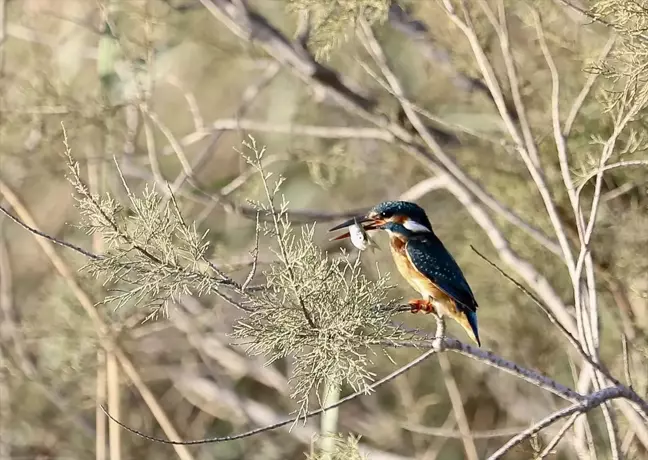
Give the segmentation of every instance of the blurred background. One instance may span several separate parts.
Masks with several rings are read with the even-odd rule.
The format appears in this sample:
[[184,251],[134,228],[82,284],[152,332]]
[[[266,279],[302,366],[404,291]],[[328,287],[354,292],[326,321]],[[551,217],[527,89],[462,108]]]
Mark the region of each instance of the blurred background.
[[[516,256],[544,277],[573,315],[573,291],[565,266],[554,253],[505,215],[507,210],[552,241],[556,238],[539,194],[511,140],[464,34],[453,23],[440,1],[344,2],[270,0],[0,0],[0,200],[4,206],[45,232],[101,254],[104,243],[78,229],[73,191],[65,176],[63,123],[70,147],[93,193],[109,192],[123,203],[127,199],[114,161],[133,190],[141,191],[147,183],[164,194],[171,183],[185,219],[208,231],[214,259],[236,279],[243,280],[249,270],[255,234],[254,216],[246,201],[263,197],[261,184],[237,150],[250,134],[266,148],[266,168],[287,178],[283,186],[294,225],[315,224],[316,241],[333,256],[353,246],[330,241],[326,230],[355,211],[390,199],[413,199],[425,208],[437,234],[460,263],[478,299],[482,347],[574,387],[582,364],[539,308],[471,251],[471,244],[505,267],[508,261],[485,228],[466,207],[476,202]],[[0,221],[0,459],[137,459],[142,458],[223,459],[300,459],[313,452],[318,419],[233,442],[178,448],[144,440],[109,423],[97,405],[104,404],[126,424],[153,435],[191,439],[234,433],[277,421],[297,409],[289,396],[290,358],[266,366],[263,357],[249,357],[228,335],[242,313],[217,298],[184,296],[165,315],[145,320],[151,311],[100,304],[107,287],[81,270],[85,258],[71,251],[44,247],[28,232],[3,216]],[[514,434],[563,404],[556,397],[515,378],[457,354],[430,360],[372,394],[341,407],[338,431],[360,436],[360,452],[372,460],[485,458]],[[599,150],[592,136],[608,137],[614,127],[608,96],[618,82],[592,72],[592,67],[610,48],[613,31],[558,0],[525,1],[490,2],[496,14],[506,13],[511,54],[517,69],[519,92],[548,185],[574,243],[573,216],[561,177],[551,118],[552,76],[540,46],[533,10],[540,10],[544,37],[560,77],[560,115],[564,121],[583,87],[591,84],[568,136],[571,173],[582,180],[598,162]],[[634,387],[646,394],[648,200],[645,168],[619,169],[606,173],[593,246],[601,322],[601,357],[616,375],[623,375],[622,334],[627,336]],[[410,123],[382,70],[372,38],[444,154],[493,201],[453,193],[438,158]],[[602,417],[594,412],[582,436],[595,448],[579,452],[577,435],[570,432],[549,458],[610,458]],[[468,2],[476,36],[502,82],[508,82],[497,34],[479,2]],[[396,273],[385,237],[376,238],[381,249],[360,254],[369,276],[391,271],[395,297],[414,295]],[[647,458],[648,440],[645,429],[618,418],[626,458]],[[371,371],[381,377],[421,353],[415,350],[377,351]],[[557,432],[559,425],[510,452],[506,458],[528,459]],[[403,314],[395,318],[411,327],[434,331],[433,318]],[[97,337],[103,326],[118,333],[117,349],[105,351]],[[642,141],[619,153],[625,160],[646,159]],[[354,7],[373,22],[373,37],[366,37]],[[508,106],[514,107],[513,85],[501,84]],[[273,253],[261,245],[260,268],[273,260]],[[463,331],[452,323],[448,334],[468,341]],[[644,120],[641,114],[634,121],[640,136]],[[591,191],[584,187],[583,203],[591,203]],[[572,1],[580,9],[590,8],[588,1]],[[514,124],[520,115],[510,108]]]

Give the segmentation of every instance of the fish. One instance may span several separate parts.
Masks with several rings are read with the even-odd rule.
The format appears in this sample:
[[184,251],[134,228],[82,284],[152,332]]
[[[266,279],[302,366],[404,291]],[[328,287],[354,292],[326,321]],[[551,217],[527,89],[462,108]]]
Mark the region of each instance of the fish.
[[373,225],[364,226],[354,218],[352,224],[347,227],[347,231],[341,235],[333,238],[330,241],[340,240],[348,237],[356,248],[361,251],[365,251],[366,249],[371,248],[372,252],[377,248],[380,249],[373,239],[368,235],[368,230],[377,230]]
[[365,250],[372,245],[375,245],[375,242],[370,238],[368,233],[364,227],[355,220],[354,219],[354,224],[349,227],[348,228],[351,241],[354,246],[361,251]]

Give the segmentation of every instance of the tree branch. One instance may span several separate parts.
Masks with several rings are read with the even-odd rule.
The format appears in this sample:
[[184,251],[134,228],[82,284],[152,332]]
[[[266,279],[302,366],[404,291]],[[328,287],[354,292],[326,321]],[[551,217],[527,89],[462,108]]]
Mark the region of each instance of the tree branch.
[[621,387],[610,387],[598,391],[588,396],[582,401],[555,412],[549,415],[542,420],[528,428],[512,438],[488,458],[488,460],[496,460],[501,458],[508,452],[516,446],[537,433],[561,419],[575,414],[587,412],[610,400],[625,397],[625,388]]

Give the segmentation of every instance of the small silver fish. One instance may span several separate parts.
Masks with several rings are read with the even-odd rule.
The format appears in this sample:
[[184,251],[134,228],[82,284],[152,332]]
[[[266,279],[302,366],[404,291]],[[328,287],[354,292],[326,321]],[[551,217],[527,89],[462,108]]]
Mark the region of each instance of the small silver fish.
[[361,251],[365,250],[371,245],[376,243],[372,241],[364,227],[355,220],[354,219],[354,224],[349,227],[349,234],[352,244]]

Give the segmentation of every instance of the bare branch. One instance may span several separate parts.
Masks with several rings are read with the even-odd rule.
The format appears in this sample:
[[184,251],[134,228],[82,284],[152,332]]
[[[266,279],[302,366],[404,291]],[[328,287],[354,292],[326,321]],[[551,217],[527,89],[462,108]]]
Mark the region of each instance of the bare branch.
[[[230,131],[235,130],[265,132],[295,136],[335,139],[373,139],[388,142],[393,141],[393,135],[381,128],[363,127],[329,126],[290,124],[279,124],[258,120],[232,118],[215,120],[209,126],[209,130],[203,130],[188,134],[178,141],[179,145],[186,147],[199,142],[210,135],[214,131]],[[163,154],[168,155],[174,152],[173,146],[169,145],[163,149]]]
[[511,439],[488,458],[488,460],[496,460],[503,457],[504,455],[516,446],[537,433],[561,419],[576,414],[584,413],[610,400],[620,398],[624,396],[624,389],[620,387],[610,387],[599,391],[590,395],[582,401],[555,412],[520,433]]
[[589,181],[600,173],[619,168],[634,166],[648,167],[648,160],[626,160],[606,165],[599,169],[591,172],[581,180],[581,184],[577,187],[577,193],[579,196],[583,189]]
[[[576,119],[599,74],[594,72],[588,76],[588,77],[583,87],[571,106],[569,113],[564,123],[562,132],[563,138],[568,138],[570,134]],[[610,37],[610,38],[599,55],[597,61],[600,62],[604,61],[611,51],[615,42],[615,37]]]
[[624,371],[626,383],[631,390],[633,386],[631,373],[630,368],[630,357],[628,351],[628,346],[626,334],[622,334],[622,353],[623,357]]
[[[540,47],[544,56],[551,75],[552,84],[551,99],[553,132],[559,159],[560,167],[564,184],[575,215],[577,218],[577,200],[574,185],[570,173],[568,159],[566,139],[563,133],[561,125],[560,116],[559,98],[560,92],[560,83],[557,68],[547,44],[539,13],[534,8],[532,10],[536,25],[537,34],[539,38]],[[578,219],[576,219],[577,228],[581,236],[582,229]]]
[[[464,435],[462,433],[453,429],[449,429],[442,427],[435,427],[421,426],[408,423],[402,423],[403,428],[414,433],[423,434],[429,436],[435,436],[449,438],[461,439]],[[527,428],[516,426],[509,428],[504,428],[489,430],[477,431],[473,431],[471,435],[473,439],[487,439],[512,436]],[[452,418],[452,413],[450,413],[450,418]]]
[[394,1],[390,6],[388,19],[393,28],[400,31],[405,34],[421,47],[421,54],[429,60],[444,67],[452,76],[452,80],[457,88],[471,92],[480,92],[490,99],[492,99],[487,87],[482,81],[466,74],[453,67],[452,57],[449,51],[436,42],[430,35],[428,26],[423,22],[415,19],[400,5]]
[[[518,123],[521,129],[525,144],[530,157],[536,168],[541,168],[538,150],[527,115],[527,110],[521,95],[521,89],[518,74],[511,50],[506,14],[503,1],[497,1],[500,19],[498,23],[493,12],[485,2],[479,2],[499,37],[500,47],[504,61],[517,114],[519,118]],[[511,121],[514,121],[511,116]]]
[[[548,377],[509,361],[491,352],[480,349],[464,343],[456,339],[446,337],[443,341],[443,350],[456,352],[487,365],[503,371],[515,376],[535,386],[548,391],[570,402],[580,401],[587,398],[574,390]],[[381,344],[394,347],[425,348],[434,347],[433,342],[422,340],[420,341],[381,342]]]

